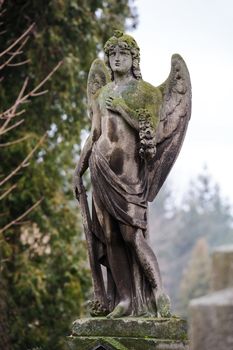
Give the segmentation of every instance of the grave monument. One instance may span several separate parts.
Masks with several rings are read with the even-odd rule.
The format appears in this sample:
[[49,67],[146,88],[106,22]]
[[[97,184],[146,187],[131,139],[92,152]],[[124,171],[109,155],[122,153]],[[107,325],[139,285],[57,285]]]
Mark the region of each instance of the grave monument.
[[[142,79],[140,68],[140,50],[135,40],[130,36],[116,30],[114,34],[104,45],[105,61],[97,59],[93,62],[89,73],[87,85],[88,108],[91,121],[91,131],[82,151],[74,176],[74,190],[79,203],[86,237],[94,291],[94,296],[91,306],[91,318],[74,321],[70,343],[71,349],[172,349],[186,349],[186,326],[184,321],[171,316],[170,300],[163,287],[157,258],[149,244],[148,213],[148,202],[153,201],[171,170],[181,148],[191,114],[191,86],[189,74],[185,62],[179,54],[172,55],[170,75],[162,85],[155,87]],[[89,167],[92,189],[92,215],[90,215],[82,176]],[[103,267],[107,278],[103,279]]]

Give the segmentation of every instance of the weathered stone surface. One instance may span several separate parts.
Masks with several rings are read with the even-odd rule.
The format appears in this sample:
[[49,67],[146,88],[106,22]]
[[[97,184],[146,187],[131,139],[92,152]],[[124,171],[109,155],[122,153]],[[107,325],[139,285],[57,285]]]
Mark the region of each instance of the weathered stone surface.
[[[89,114],[91,118],[91,131],[81,152],[74,176],[74,192],[79,202],[87,244],[94,289],[94,298],[91,308],[91,316],[104,316],[108,315],[112,318],[147,315],[171,317],[170,300],[164,290],[157,259],[146,238],[148,229],[148,202],[153,201],[167,177],[181,149],[191,114],[191,85],[189,73],[185,63],[179,54],[172,55],[170,74],[164,83],[156,87],[143,80],[140,71],[140,50],[134,38],[117,30],[104,46],[105,57],[104,62],[99,59],[95,60],[91,66],[88,77],[87,92]],[[82,178],[89,167],[93,195],[92,216],[90,213]],[[103,282],[102,266],[107,267],[107,284]]]
[[233,287],[233,245],[228,245],[230,246],[224,246],[220,247],[213,252],[212,257],[212,263],[211,282],[212,290],[215,291],[230,287]]
[[186,339],[187,330],[187,326],[186,321],[182,320],[178,318],[162,319],[148,318],[133,318],[109,319],[103,317],[99,318],[94,318],[80,319],[76,320],[73,324],[72,331],[72,335],[87,336],[87,335],[98,336],[100,335],[105,336],[115,336],[126,337],[130,335],[132,337],[153,337],[159,339]]
[[69,349],[72,350],[133,350],[188,350],[189,348],[187,342],[175,341],[157,340],[152,338],[150,339],[137,338],[109,337],[83,337],[79,338],[69,338]]
[[194,350],[233,350],[233,288],[230,289],[222,290],[192,301],[190,305],[191,323],[190,335],[191,349]]
[[108,350],[150,350],[154,349],[167,350],[188,350],[187,333],[187,326],[186,321],[174,317],[169,319],[145,318],[135,318],[130,318],[113,319],[101,318],[95,318],[81,319],[77,320],[73,323],[72,334],[68,339],[68,343],[71,350],[97,350],[99,346],[105,347]]

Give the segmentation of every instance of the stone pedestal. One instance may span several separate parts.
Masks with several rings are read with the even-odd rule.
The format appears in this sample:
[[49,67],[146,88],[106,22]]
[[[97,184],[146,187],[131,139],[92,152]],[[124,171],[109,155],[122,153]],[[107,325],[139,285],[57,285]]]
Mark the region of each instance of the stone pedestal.
[[212,273],[211,271],[212,287],[213,293],[194,300],[190,303],[190,334],[191,350],[233,350],[233,245],[229,246],[224,246],[215,250],[212,255]]
[[112,319],[102,318],[98,318],[78,319],[73,323],[72,334],[68,339],[68,345],[70,350],[155,350],[188,350],[187,333],[187,326],[186,321],[173,317],[169,319],[145,318],[135,318],[131,317],[129,318]]
[[227,289],[213,293],[198,299],[193,300],[190,305],[191,322],[190,337],[192,350],[233,350],[233,288]]

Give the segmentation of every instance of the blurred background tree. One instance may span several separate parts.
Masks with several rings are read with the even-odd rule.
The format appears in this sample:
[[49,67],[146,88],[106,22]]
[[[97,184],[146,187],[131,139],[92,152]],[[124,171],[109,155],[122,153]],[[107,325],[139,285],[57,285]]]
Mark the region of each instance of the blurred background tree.
[[[8,246],[10,237],[6,234],[13,226],[19,224],[41,203],[41,198],[33,205],[22,212],[18,217],[12,218],[7,211],[1,213],[1,218],[5,224],[0,226],[0,239],[1,243],[0,248],[0,335],[0,347],[7,350],[12,348],[11,343],[11,329],[8,317],[10,308],[11,295],[8,297],[8,282],[5,273],[7,269],[5,267],[10,260]],[[8,109],[0,113],[0,148],[4,150],[10,150],[12,146],[18,145],[26,140],[28,136],[20,137],[4,143],[4,139],[21,126],[24,121],[22,117],[25,111],[21,105],[30,100],[28,99],[44,93],[40,89],[58,68],[61,64],[61,61],[38,85],[26,93],[25,92],[27,85],[28,79],[24,80],[21,88],[16,99]],[[35,145],[31,151],[25,155],[23,160],[16,165],[13,165],[9,171],[4,173],[3,167],[0,179],[0,199],[3,204],[8,200],[18,185],[18,181],[17,177],[24,168],[28,166],[31,159],[37,150],[42,144],[45,139],[45,134]],[[25,60],[14,64],[15,59],[20,55],[28,39],[33,26],[30,26],[24,33],[0,53],[1,62],[0,66],[1,80],[4,80],[4,72],[7,67],[16,67],[21,66],[27,63]],[[4,12],[0,12],[1,17]],[[11,186],[12,178],[14,182]]]
[[[73,201],[71,180],[75,158],[79,152],[81,131],[89,126],[86,107],[86,79],[91,62],[102,52],[103,44],[116,28],[120,29],[133,28],[137,20],[136,12],[131,1],[116,0],[102,1],[55,0],[49,1],[4,1],[2,7],[2,20],[0,42],[0,52],[15,40],[34,22],[31,39],[26,43],[18,59],[14,60],[14,67],[7,65],[4,70],[4,77],[0,93],[1,112],[5,110],[14,103],[25,79],[29,77],[28,90],[37,85],[52,69],[62,59],[63,65],[46,85],[47,95],[38,97],[25,105],[27,112],[26,121],[10,133],[6,134],[1,142],[11,144],[10,148],[1,148],[1,179],[24,160],[25,156],[31,152],[44,133],[48,131],[48,137],[34,157],[7,184],[3,191],[7,190],[17,182],[17,188],[2,200],[1,206],[0,227],[3,228],[43,197],[41,204],[22,222],[17,222],[4,232],[0,254],[2,285],[7,300],[5,314],[0,316],[0,325],[5,323],[4,316],[8,318],[8,327],[4,330],[8,332],[9,348],[19,350],[40,347],[44,349],[62,349],[62,337],[68,332],[71,321],[85,313],[84,302],[90,295],[90,276],[79,217]],[[29,60],[28,64],[17,67],[17,63]],[[12,143],[18,138],[23,138],[24,142]]]
[[206,238],[199,238],[196,242],[192,250],[190,259],[189,260],[187,266],[183,268],[183,275],[180,286],[180,312],[184,315],[186,315],[189,302],[193,299],[204,295],[208,293],[210,288],[210,275],[211,261],[208,249]]
[[162,189],[157,198],[151,207],[151,238],[153,247],[158,257],[165,286],[168,291],[171,298],[174,312],[187,317],[187,308],[188,302],[193,297],[203,295],[208,292],[208,287],[209,255],[216,246],[233,243],[233,221],[232,208],[226,199],[222,196],[219,188],[210,175],[205,166],[199,176],[191,182],[187,191],[180,205],[174,200],[175,194],[165,186]]

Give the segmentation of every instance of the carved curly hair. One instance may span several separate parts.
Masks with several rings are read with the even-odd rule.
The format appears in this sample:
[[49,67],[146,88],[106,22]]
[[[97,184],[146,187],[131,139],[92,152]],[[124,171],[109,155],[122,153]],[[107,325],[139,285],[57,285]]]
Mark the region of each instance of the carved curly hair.
[[114,49],[117,45],[121,46],[127,49],[131,52],[132,58],[132,72],[134,77],[138,80],[142,79],[142,77],[140,69],[140,50],[134,38],[118,30],[116,30],[115,32],[114,30],[114,35],[107,41],[104,47],[105,57],[105,63],[110,70],[111,74],[111,78],[113,81],[113,73],[110,66],[109,59],[109,55],[110,51]]

